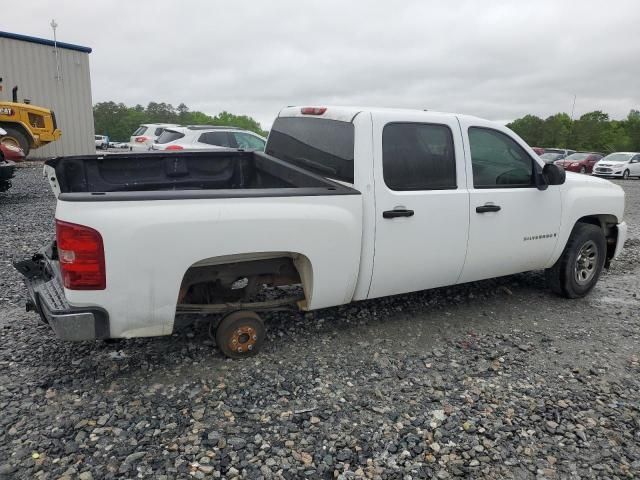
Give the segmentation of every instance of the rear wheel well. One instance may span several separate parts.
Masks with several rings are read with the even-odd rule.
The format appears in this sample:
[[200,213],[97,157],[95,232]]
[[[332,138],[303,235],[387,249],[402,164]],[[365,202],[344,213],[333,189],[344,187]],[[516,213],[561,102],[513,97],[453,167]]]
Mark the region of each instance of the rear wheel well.
[[576,223],[584,223],[594,225],[602,229],[606,239],[607,249],[606,256],[605,267],[608,268],[611,260],[614,256],[618,235],[617,225],[618,221],[614,215],[602,214],[600,215],[595,215],[585,216],[579,219]]
[[195,263],[187,269],[181,282],[178,300],[179,309],[191,305],[209,305],[208,309],[217,308],[223,309],[224,305],[237,305],[243,302],[259,303],[264,301],[266,306],[272,296],[264,295],[266,290],[275,287],[293,287],[291,292],[286,292],[285,297],[289,294],[301,301],[299,305],[303,309],[310,300],[312,288],[312,274],[311,265],[307,257],[301,254],[285,252],[232,255],[206,259]]

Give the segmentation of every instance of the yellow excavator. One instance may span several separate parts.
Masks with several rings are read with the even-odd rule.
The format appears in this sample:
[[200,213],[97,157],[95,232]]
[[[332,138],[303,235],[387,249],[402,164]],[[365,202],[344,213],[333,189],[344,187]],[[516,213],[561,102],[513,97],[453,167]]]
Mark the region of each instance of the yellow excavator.
[[[18,88],[16,85],[12,91],[12,102],[0,102],[0,127],[7,132],[0,137],[0,143],[22,148],[26,158],[30,151],[60,139],[62,132],[57,126],[54,112],[47,108],[31,105],[29,101],[25,99],[22,103],[18,102]],[[2,79],[0,77],[0,92]]]

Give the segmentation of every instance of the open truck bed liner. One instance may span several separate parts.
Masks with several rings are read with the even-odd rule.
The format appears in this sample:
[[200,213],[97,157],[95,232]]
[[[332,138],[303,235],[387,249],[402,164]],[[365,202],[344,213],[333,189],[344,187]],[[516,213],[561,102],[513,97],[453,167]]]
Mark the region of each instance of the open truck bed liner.
[[325,178],[261,152],[229,151],[164,152],[60,157],[45,162],[56,172],[50,180],[60,191],[59,199],[66,201],[124,201],[221,198],[344,195],[360,194],[357,190]]

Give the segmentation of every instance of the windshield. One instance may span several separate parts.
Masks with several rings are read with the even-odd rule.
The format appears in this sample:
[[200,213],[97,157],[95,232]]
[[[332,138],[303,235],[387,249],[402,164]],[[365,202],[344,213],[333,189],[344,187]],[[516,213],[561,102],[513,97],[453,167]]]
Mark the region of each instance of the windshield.
[[603,162],[620,162],[624,163],[629,161],[629,160],[633,155],[634,154],[618,153],[614,153],[609,155],[608,155],[601,160]]
[[564,154],[565,151],[563,149],[545,148],[545,152],[548,153],[559,153]]
[[286,161],[324,176],[353,183],[354,179],[354,128],[353,123],[327,119],[303,117],[278,117],[274,123],[266,146],[266,153],[282,160]]
[[574,153],[565,158],[566,161],[578,161],[586,159],[590,154],[586,153]]
[[559,153],[554,153],[548,152],[550,153],[545,153],[540,156],[543,159],[548,162],[552,162],[560,159],[564,156],[563,155]]

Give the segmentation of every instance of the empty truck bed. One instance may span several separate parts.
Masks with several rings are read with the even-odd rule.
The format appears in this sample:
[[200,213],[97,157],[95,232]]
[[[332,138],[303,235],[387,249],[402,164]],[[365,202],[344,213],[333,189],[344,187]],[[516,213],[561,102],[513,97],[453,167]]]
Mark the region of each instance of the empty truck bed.
[[46,162],[49,172],[49,179],[60,200],[71,201],[102,201],[155,200],[189,198],[226,198],[272,196],[303,196],[359,194],[357,190],[332,181],[289,163],[263,153],[230,150],[223,151],[165,152],[59,157]]

